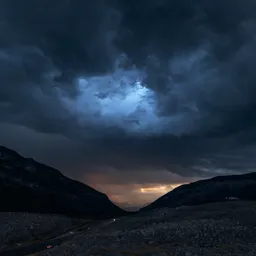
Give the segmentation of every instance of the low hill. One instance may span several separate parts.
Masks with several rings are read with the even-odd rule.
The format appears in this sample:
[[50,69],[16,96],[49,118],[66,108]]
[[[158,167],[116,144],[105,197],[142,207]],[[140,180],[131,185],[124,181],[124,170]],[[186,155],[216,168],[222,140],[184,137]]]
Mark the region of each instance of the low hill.
[[4,147],[0,146],[0,212],[19,212],[48,213],[63,214],[71,216],[79,216],[101,218],[106,218],[116,216],[124,215],[126,212],[115,205],[110,201],[106,195],[82,183],[66,177],[58,170],[37,162],[32,159],[24,158],[16,152]]
[[203,180],[180,186],[166,194],[147,206],[139,210],[142,211],[166,207],[172,208],[186,205],[187,206],[197,205],[209,203],[220,202],[230,200],[256,200],[256,173],[248,173],[248,174],[224,176],[220,176],[205,180]]

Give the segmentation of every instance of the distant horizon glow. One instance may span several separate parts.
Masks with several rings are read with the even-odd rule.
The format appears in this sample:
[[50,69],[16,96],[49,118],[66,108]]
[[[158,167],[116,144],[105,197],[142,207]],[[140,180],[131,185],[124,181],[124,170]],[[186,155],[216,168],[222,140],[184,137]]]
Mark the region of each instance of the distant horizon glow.
[[[135,176],[136,172],[132,170],[125,174],[115,169],[109,168],[105,169],[94,173],[89,175],[85,175],[83,182],[87,184],[97,190],[106,194],[112,202],[122,207],[137,207],[139,208],[150,203],[154,201],[163,195],[171,191],[180,185],[187,184],[193,181],[197,181],[200,177],[189,178],[185,178],[178,175],[174,173],[169,172],[164,169],[157,172],[161,174],[162,180],[156,181],[155,178],[156,177],[155,170],[151,170],[146,173],[148,181],[146,182],[140,182],[143,178],[142,173],[134,182],[131,178]],[[124,179],[126,181],[119,183],[119,177],[122,175],[126,175]]]
[[180,186],[184,184],[172,184],[163,186],[150,187],[140,188],[140,192],[143,193],[155,193],[159,194],[158,193],[162,194],[167,193],[173,189],[178,188],[176,187]]
[[145,186],[141,186],[141,184],[131,184],[123,185],[125,184],[120,185],[112,184],[97,184],[97,182],[93,183],[89,182],[88,185],[103,193],[107,194],[109,198],[112,202],[125,209],[127,207],[135,207],[139,208],[144,206],[156,200],[160,197],[178,187],[185,184],[189,182],[182,183],[160,184],[145,184]]

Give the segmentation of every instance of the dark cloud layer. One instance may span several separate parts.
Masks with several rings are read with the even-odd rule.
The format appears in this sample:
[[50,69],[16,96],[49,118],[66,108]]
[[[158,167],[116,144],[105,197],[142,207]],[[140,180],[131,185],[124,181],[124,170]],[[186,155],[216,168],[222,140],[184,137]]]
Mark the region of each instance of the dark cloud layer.
[[[73,176],[81,178],[84,172],[102,170],[106,166],[122,171],[168,170],[181,176],[194,177],[203,177],[223,173],[252,171],[255,167],[256,125],[255,119],[256,93],[255,85],[256,75],[254,68],[256,64],[256,2],[252,0],[213,1],[207,0],[190,1],[186,0],[132,1],[103,0],[87,1],[77,0],[35,1],[1,0],[0,5],[0,116],[2,124],[0,142],[23,150],[65,170],[69,168]],[[17,138],[10,136],[6,139],[8,133],[19,134],[25,138],[45,136],[45,147],[39,147],[41,155],[34,152],[27,143],[16,146]],[[49,153],[56,139],[60,146]]]

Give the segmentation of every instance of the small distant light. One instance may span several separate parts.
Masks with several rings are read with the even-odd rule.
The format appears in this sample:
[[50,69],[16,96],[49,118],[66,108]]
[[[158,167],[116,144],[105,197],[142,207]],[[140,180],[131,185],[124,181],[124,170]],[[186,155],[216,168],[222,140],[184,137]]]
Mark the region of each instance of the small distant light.
[[51,249],[53,247],[51,245],[47,245],[47,249]]

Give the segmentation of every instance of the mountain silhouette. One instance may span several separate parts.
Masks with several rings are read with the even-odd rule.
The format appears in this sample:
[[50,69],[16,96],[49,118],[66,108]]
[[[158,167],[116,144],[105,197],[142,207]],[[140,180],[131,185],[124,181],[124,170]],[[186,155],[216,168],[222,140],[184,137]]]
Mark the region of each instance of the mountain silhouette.
[[0,212],[27,212],[40,213],[63,214],[71,216],[83,216],[95,218],[107,218],[126,214],[126,212],[118,207],[110,201],[106,195],[80,182],[71,179],[65,176],[59,171],[46,165],[37,162],[32,159],[23,157],[16,152],[0,145]]
[[218,176],[210,179],[202,180],[188,184],[182,185],[178,187],[159,198],[155,201],[147,206],[142,208],[140,211],[142,211],[166,207],[170,208],[182,206],[189,206],[196,205],[233,200],[256,200],[256,173],[255,172],[251,173],[238,175]]

